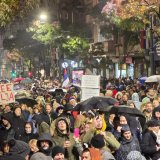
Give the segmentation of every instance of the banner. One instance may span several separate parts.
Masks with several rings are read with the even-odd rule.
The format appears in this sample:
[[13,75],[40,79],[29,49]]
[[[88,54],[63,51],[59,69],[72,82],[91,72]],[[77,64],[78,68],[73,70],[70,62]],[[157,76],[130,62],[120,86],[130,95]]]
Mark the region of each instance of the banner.
[[99,96],[100,92],[100,76],[98,75],[83,75],[82,77],[81,88],[82,92],[81,93],[81,99],[82,101],[92,97],[95,96]]
[[4,84],[0,84],[0,104],[4,104],[13,103],[15,102],[15,96],[13,88],[13,84],[11,83],[8,83]]

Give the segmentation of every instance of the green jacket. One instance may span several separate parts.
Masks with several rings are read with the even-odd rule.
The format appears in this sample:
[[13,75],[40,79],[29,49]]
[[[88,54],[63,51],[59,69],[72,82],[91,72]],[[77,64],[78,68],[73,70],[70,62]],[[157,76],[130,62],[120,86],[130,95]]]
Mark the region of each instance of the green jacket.
[[[65,158],[67,158],[67,160],[76,160],[75,156],[76,155],[72,154],[76,152],[73,150],[76,150],[75,145],[75,141],[73,137],[73,135],[74,134],[70,133],[68,121],[65,117],[58,117],[55,122],[55,131],[53,137],[54,142],[55,140],[56,145],[58,145],[62,147],[63,147],[64,143],[67,139],[67,141],[70,141],[71,145],[71,147],[67,148],[66,149],[66,153]],[[64,120],[66,122],[67,126],[67,134],[63,134],[58,128],[58,121],[60,120]]]
[[[106,144],[104,148],[108,151],[109,151],[111,152],[116,150],[119,149],[120,145],[120,144],[111,132],[105,132],[105,137],[104,135],[105,142]],[[95,130],[90,130],[86,133],[82,135],[81,134],[82,142],[85,143],[90,143],[91,140],[94,135],[96,135],[96,130],[94,129]]]

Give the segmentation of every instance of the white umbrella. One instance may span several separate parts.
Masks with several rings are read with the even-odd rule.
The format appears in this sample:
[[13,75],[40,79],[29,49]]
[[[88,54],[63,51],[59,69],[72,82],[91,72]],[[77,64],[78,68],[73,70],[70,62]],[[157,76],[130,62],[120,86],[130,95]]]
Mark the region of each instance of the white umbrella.
[[149,77],[148,77],[145,82],[148,83],[156,82],[160,83],[160,75],[154,75]]

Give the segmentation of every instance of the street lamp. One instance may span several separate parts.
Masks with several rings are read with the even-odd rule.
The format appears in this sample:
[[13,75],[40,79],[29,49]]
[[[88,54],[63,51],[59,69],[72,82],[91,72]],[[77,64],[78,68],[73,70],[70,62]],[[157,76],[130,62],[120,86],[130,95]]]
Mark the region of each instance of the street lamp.
[[40,14],[39,18],[41,23],[45,23],[46,22],[48,18],[47,14],[43,12],[43,13]]

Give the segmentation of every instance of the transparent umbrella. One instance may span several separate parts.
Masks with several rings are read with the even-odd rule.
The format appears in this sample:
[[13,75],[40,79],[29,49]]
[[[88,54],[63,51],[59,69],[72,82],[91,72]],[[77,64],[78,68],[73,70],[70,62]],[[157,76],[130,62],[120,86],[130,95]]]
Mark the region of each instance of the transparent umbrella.
[[149,77],[145,80],[145,83],[151,83],[155,82],[160,83],[160,75],[153,75]]

